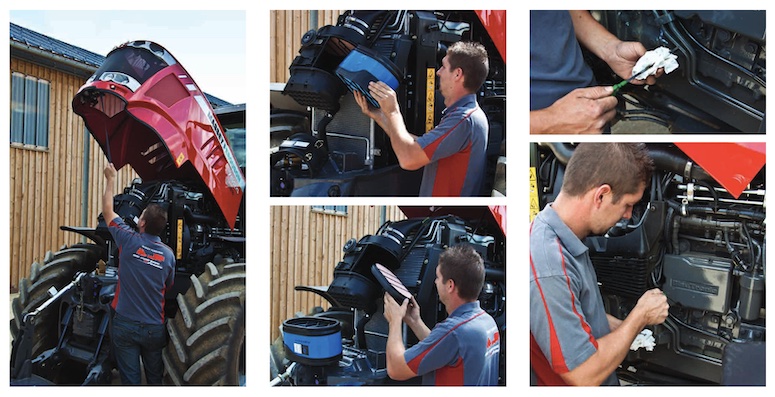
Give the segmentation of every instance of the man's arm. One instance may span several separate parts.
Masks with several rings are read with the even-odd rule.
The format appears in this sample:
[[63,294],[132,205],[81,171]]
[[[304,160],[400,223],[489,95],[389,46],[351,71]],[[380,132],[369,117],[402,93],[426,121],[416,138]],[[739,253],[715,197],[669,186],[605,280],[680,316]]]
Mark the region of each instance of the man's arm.
[[102,199],[102,208],[103,216],[107,225],[118,216],[114,211],[113,206],[114,188],[117,172],[112,163],[108,163],[104,170],[106,182],[105,190]]
[[[640,42],[625,42],[620,40],[592,17],[587,10],[569,10],[573,23],[576,37],[580,44],[592,52],[607,63],[617,75],[624,79],[631,77],[633,68],[640,57],[647,53],[645,48]],[[650,76],[645,80],[633,80],[630,84],[654,84],[657,76]]]
[[384,315],[389,324],[388,339],[386,349],[387,373],[390,378],[396,380],[406,380],[411,378],[417,376],[409,367],[404,358],[405,349],[403,341],[402,320],[406,316],[409,300],[405,300],[400,307],[389,294],[386,292],[383,299],[384,303]]
[[395,93],[391,88],[382,82],[369,82],[370,93],[380,105],[379,109],[371,108],[365,97],[357,91],[354,92],[354,97],[362,112],[374,120],[386,133],[390,139],[391,145],[399,161],[401,168],[408,170],[416,170],[428,164],[430,160],[413,135],[408,132],[399,109]]
[[653,289],[644,293],[629,316],[611,333],[597,340],[598,350],[583,363],[569,372],[560,375],[565,382],[572,385],[600,385],[619,365],[624,359],[633,341],[646,325],[662,323],[666,319],[669,306],[663,293],[657,289]]

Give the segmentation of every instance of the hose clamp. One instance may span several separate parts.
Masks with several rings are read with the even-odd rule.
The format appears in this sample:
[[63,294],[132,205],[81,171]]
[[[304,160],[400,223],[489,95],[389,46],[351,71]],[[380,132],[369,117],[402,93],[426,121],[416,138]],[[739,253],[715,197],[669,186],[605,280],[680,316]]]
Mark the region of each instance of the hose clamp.
[[683,175],[686,180],[691,179],[691,170],[693,166],[693,162],[691,161],[687,161],[685,165],[684,171],[684,175]]

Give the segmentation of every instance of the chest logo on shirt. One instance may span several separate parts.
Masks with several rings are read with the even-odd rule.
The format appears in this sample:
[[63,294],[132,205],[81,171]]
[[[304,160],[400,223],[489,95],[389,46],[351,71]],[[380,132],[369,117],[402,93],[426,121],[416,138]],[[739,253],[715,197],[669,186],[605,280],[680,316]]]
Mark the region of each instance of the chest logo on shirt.
[[162,251],[156,250],[143,245],[144,246],[139,247],[136,251],[132,256],[137,259],[138,259],[143,263],[157,268],[162,269],[161,263],[165,260],[165,256],[164,256]]

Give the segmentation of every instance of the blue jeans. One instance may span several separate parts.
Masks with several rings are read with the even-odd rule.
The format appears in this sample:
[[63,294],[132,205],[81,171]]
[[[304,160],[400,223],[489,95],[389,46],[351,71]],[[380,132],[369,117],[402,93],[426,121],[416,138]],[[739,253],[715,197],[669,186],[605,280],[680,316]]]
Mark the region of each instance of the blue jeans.
[[113,318],[111,336],[116,360],[122,383],[126,385],[136,385],[141,383],[140,358],[142,358],[147,384],[152,385],[158,385],[162,383],[163,370],[162,351],[167,341],[166,330],[164,324],[145,324],[125,318],[116,313]]

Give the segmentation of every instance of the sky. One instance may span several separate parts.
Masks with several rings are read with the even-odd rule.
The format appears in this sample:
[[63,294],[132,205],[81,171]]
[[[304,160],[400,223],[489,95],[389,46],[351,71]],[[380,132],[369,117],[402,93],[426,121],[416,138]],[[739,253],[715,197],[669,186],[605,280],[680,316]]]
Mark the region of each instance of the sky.
[[219,11],[215,10],[197,11],[182,10],[174,11],[105,10],[101,11],[48,11],[38,10],[26,11],[10,10],[9,19],[12,23],[104,56],[117,45],[131,40],[151,40],[165,47],[188,71],[202,90],[221,99],[234,104],[243,104],[247,102],[246,73],[246,13],[242,11]]

